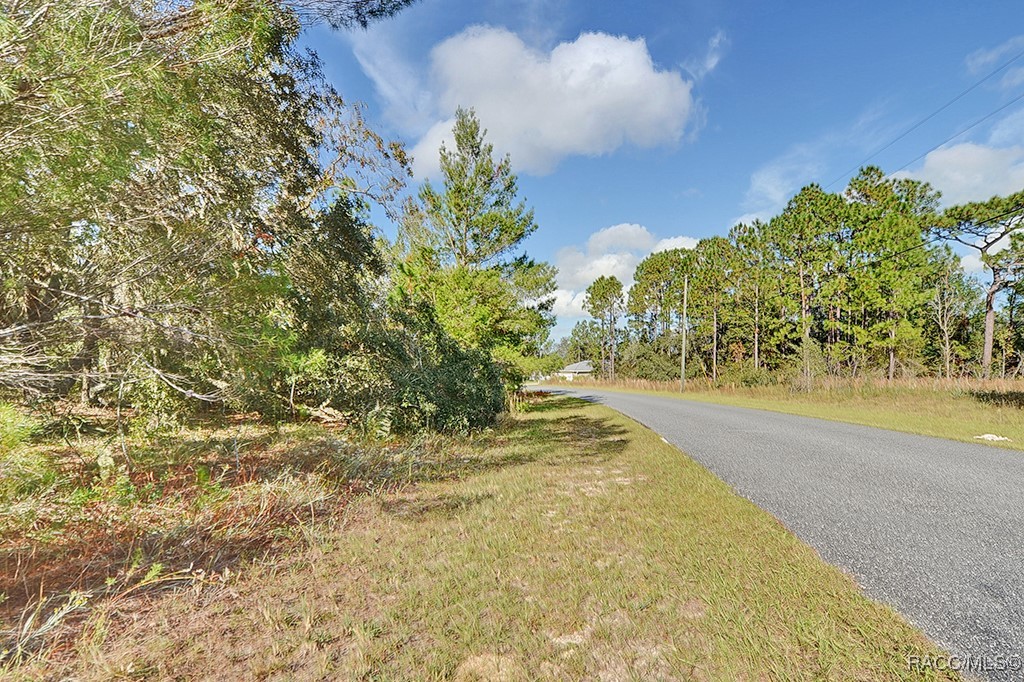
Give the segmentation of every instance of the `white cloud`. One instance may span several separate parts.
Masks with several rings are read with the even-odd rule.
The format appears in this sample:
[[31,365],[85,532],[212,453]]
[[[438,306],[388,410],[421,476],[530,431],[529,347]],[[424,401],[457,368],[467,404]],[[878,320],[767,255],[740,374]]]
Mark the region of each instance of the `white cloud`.
[[[918,169],[896,173],[896,177],[908,177],[929,182],[932,186],[941,191],[943,204],[951,205],[972,201],[983,201],[997,195],[1004,195],[1024,189],[1024,107],[998,119],[989,130],[987,139],[946,145],[928,153]],[[1007,63],[1024,51],[1024,35],[1018,35],[993,48],[979,50],[966,57],[967,68],[972,74],[989,71]],[[1024,82],[1024,67],[1018,66],[1004,71],[1000,85],[1004,87],[1016,87]]]
[[684,236],[678,236],[659,240],[650,251],[653,253],[674,249],[694,249],[699,241],[695,238]]
[[768,222],[778,211],[767,209],[763,210],[742,214],[734,218],[731,222],[730,229],[734,226],[742,224],[749,225],[755,221]]
[[993,196],[1011,193],[1024,188],[1024,146],[1015,146],[1003,148],[973,143],[961,143],[933,151],[926,156],[922,166],[917,171],[897,173],[901,177],[910,177],[928,182],[943,193],[943,203],[949,205],[988,199]]
[[633,273],[642,256],[637,251],[623,250],[606,253],[597,253],[582,250],[575,246],[560,249],[556,254],[555,261],[559,271],[558,281],[559,285],[573,291],[584,289],[599,276],[614,276],[624,283],[631,282]]
[[687,61],[685,65],[686,70],[697,80],[701,80],[715,69],[719,63],[728,44],[727,37],[723,31],[718,31],[709,41],[707,51],[703,59]]
[[988,144],[997,147],[1020,146],[1024,146],[1024,109],[1020,109],[995,123],[992,128],[989,135]]
[[459,106],[474,107],[498,152],[511,154],[516,169],[535,174],[550,173],[566,155],[605,155],[628,143],[644,148],[679,142],[693,112],[692,84],[675,71],[659,69],[654,63],[644,40],[585,32],[574,41],[560,43],[548,52],[529,47],[519,36],[503,28],[473,26],[439,44],[431,52],[432,87],[438,119],[413,148],[418,175],[436,174],[438,145],[450,134],[454,112]]
[[759,205],[782,206],[794,195],[795,191],[817,175],[822,165],[805,148],[801,147],[780,158],[759,168],[752,175],[746,199],[746,204]]
[[[918,169],[898,172],[892,175],[926,181],[942,192],[942,204],[947,205],[984,200],[1024,189],[1024,109],[1020,109],[1000,119],[993,124],[984,142],[967,142],[945,146],[928,153]],[[782,155],[764,164],[752,173],[749,186],[743,202],[745,213],[735,218],[727,228],[756,219],[766,220],[779,213],[800,188],[813,181],[821,181],[824,170],[829,170],[825,160],[839,147],[852,148],[871,134],[877,119],[877,112],[869,111],[847,130],[832,131],[810,141],[792,147]],[[829,191],[841,191],[841,187],[825,187]],[[1018,49],[1024,47],[1023,36]]]
[[[988,234],[986,238],[980,238],[975,241],[976,246],[982,246],[989,241],[992,245],[989,249],[989,253],[994,255],[1008,248],[1011,244],[1010,234],[1002,233],[1002,230],[994,230]],[[984,271],[988,268],[984,264],[978,252],[973,251],[961,257],[961,265],[964,271],[969,274],[976,274]]]
[[1010,68],[1000,80],[1000,84],[1004,89],[1011,90],[1024,83],[1024,67]]
[[748,212],[737,217],[725,229],[740,223],[749,223],[756,219],[766,220],[779,212],[799,189],[820,176],[824,164],[823,157],[825,141],[815,143],[797,145],[781,156],[763,165],[752,173],[749,186],[743,203]]
[[983,272],[986,268],[980,258],[980,256],[974,253],[970,253],[960,258],[961,266],[964,272],[968,274],[975,274]]
[[992,127],[985,142],[966,142],[944,146],[927,154],[920,167],[915,170],[896,173],[900,177],[909,177],[928,182],[943,193],[943,204],[950,205],[973,201],[986,200],[996,195],[1004,195],[1024,189],[1024,108],[997,121]]
[[565,247],[557,252],[554,260],[558,270],[554,312],[559,317],[555,335],[566,335],[576,321],[587,316],[582,307],[586,288],[600,276],[615,276],[622,282],[625,290],[632,286],[636,267],[648,254],[674,248],[694,248],[698,240],[692,237],[676,236],[659,239],[643,226],[631,223],[624,223],[601,229],[591,234],[585,245]]
[[557,289],[553,294],[554,301],[553,312],[560,320],[569,319],[578,319],[586,316],[583,304],[585,297],[585,291],[575,292],[563,289]]
[[[1024,35],[1018,35],[993,48],[981,49],[969,55],[965,61],[969,72],[975,74],[997,68],[1019,53],[1024,50]],[[999,85],[1004,89],[1012,89],[1024,82],[1024,67],[1016,66],[1007,69],[999,79]]]
[[383,100],[385,114],[388,120],[405,131],[419,136],[433,124],[433,105],[432,95],[422,84],[422,75],[406,61],[392,42],[378,31],[353,31],[348,36],[354,54],[362,70],[373,82],[377,93]]
[[[756,220],[766,221],[781,212],[791,198],[803,187],[814,181],[823,184],[826,191],[841,192],[843,188],[840,182],[844,177],[828,177],[842,169],[833,167],[839,151],[846,157],[844,165],[877,149],[900,130],[897,126],[886,121],[885,107],[876,104],[866,108],[846,126],[826,130],[806,141],[791,146],[777,157],[762,164],[751,175],[750,182],[742,204],[743,213],[723,227],[727,230],[740,223],[748,224]],[[847,168],[845,173],[854,174],[858,168]]]
[[601,229],[591,235],[587,243],[587,249],[589,253],[608,253],[613,251],[617,248],[642,251],[647,250],[654,244],[654,236],[644,227],[637,224],[625,223]]

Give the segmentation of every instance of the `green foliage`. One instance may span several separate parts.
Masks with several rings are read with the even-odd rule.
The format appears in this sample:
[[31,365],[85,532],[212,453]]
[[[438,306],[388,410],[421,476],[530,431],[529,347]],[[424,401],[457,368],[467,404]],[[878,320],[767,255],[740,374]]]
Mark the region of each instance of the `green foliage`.
[[617,367],[618,371],[627,376],[652,381],[671,381],[679,379],[680,367],[678,353],[667,352],[655,344],[635,341],[625,345],[621,349]]
[[617,339],[617,322],[624,309],[625,303],[622,284],[616,277],[601,275],[587,288],[583,305],[584,309],[597,320],[600,326],[602,339],[601,352],[601,371],[614,378],[616,371],[615,363]]
[[426,304],[410,304],[401,318],[405,323],[406,333],[412,336],[406,340],[413,360],[412,371],[403,372],[395,381],[401,409],[401,427],[407,429],[424,427],[449,432],[461,432],[489,425],[504,408],[505,390],[502,371],[494,362],[489,354],[480,349],[466,348],[451,336],[435,318],[433,310]]
[[417,0],[304,0],[297,4],[307,12],[326,21],[334,28],[343,28],[348,29],[358,26],[364,29],[374,22],[392,16],[408,6],[414,4]]
[[[678,362],[682,282],[689,280],[688,326],[690,366],[713,382],[756,385],[775,378],[808,389],[818,377],[912,376],[928,372],[948,377],[990,372],[997,354],[1001,373],[1019,372],[1024,365],[1024,328],[1020,325],[1022,296],[1018,291],[1024,270],[1024,234],[1018,227],[1024,208],[1024,192],[939,211],[938,193],[925,183],[887,176],[876,167],[863,168],[842,193],[829,194],[816,185],[805,187],[770,221],[735,226],[728,237],[703,239],[693,251],[654,254],[638,264],[628,302],[629,338],[620,367],[624,375],[651,379]],[[938,238],[975,249],[988,271],[988,283],[982,292],[949,249],[933,244]],[[563,345],[579,352],[584,345],[581,326]],[[607,329],[606,313],[598,306],[589,311]]]
[[532,213],[518,197],[517,181],[508,156],[495,162],[491,144],[472,110],[459,109],[453,129],[455,149],[441,148],[442,188],[425,181],[419,193],[419,202],[406,205],[399,241],[396,288],[414,301],[424,302],[433,309],[436,322],[467,351],[478,351],[499,366],[507,389],[516,391],[526,377],[538,370],[549,332],[554,323],[552,312],[555,269],[546,263],[537,263],[519,251],[524,239],[537,229]]
[[5,455],[13,451],[29,439],[38,427],[37,422],[27,416],[15,406],[7,403],[0,402],[0,455]]
[[[509,367],[542,345],[551,306],[540,301],[552,286],[552,269],[509,254],[536,226],[522,203],[515,205],[516,183],[507,159],[494,165],[477,123],[463,114],[455,151],[443,155],[451,192],[430,205],[432,219],[447,215],[471,227],[459,252],[473,268],[437,276],[439,319],[418,309],[423,300],[388,300],[389,267],[368,217],[370,200],[392,213],[408,162],[400,145],[381,140],[327,83],[318,60],[297,46],[302,17],[316,16],[340,26],[364,25],[408,6],[410,0],[306,2],[299,11],[270,0],[221,5],[199,2],[130,6],[106,0],[88,3],[28,1],[4,15],[0,43],[6,69],[0,76],[0,125],[13,133],[0,141],[0,244],[9,255],[0,265],[0,386],[44,398],[134,407],[133,428],[151,434],[173,429],[198,411],[214,407],[258,411],[275,419],[328,409],[375,435],[426,426],[449,430],[475,428],[492,422],[504,398],[490,352],[499,347]],[[466,291],[482,292],[477,305],[462,307]],[[22,438],[11,421],[4,440]],[[471,191],[486,179],[490,183],[479,196]]]
[[[1021,220],[1024,215],[1024,190],[1005,197],[995,197],[985,202],[970,203],[949,208],[933,229],[937,237],[953,241],[964,247],[974,250],[987,271],[988,279],[984,294],[985,309],[984,320],[984,335],[981,363],[982,374],[986,377],[990,375],[995,341],[996,299],[1003,291],[1016,289],[1024,280],[1024,233],[1021,229]],[[1018,367],[1024,364],[1024,356],[1018,355]],[[1010,330],[1010,336],[1018,335],[1020,331]],[[1010,296],[1010,303],[1018,303],[1014,296]]]
[[651,254],[638,264],[634,276],[634,283],[629,291],[626,309],[630,317],[630,324],[640,337],[648,341],[668,333],[672,328],[674,318],[681,318],[683,298],[682,285],[683,276],[692,270],[692,252],[684,249],[672,249]]
[[584,361],[590,361],[595,367],[599,366],[602,355],[603,341],[603,336],[601,328],[598,322],[591,320],[581,320],[575,324],[569,336],[560,340],[557,349],[560,356],[569,364]]
[[427,230],[424,246],[429,246],[442,262],[464,267],[494,264],[517,249],[523,240],[537,229],[532,210],[527,209],[524,201],[517,202],[517,179],[508,156],[496,162],[493,157],[493,146],[485,141],[486,134],[472,109],[458,108],[453,129],[455,149],[450,151],[443,143],[440,152],[440,164],[443,181],[443,191],[437,191],[429,181],[423,183],[419,194]]

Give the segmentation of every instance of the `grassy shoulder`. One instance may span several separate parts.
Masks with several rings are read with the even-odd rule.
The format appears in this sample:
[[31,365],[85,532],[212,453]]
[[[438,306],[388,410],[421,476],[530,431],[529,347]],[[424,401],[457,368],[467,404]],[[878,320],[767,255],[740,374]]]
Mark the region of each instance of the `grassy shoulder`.
[[533,400],[495,431],[460,445],[415,484],[352,497],[342,512],[299,524],[302,543],[283,553],[151,599],[100,605],[90,613],[78,636],[54,656],[20,666],[24,674],[96,679],[139,677],[163,679],[388,679],[392,680],[663,679],[930,679],[925,673],[908,669],[907,656],[938,653],[932,645],[890,609],[866,599],[846,575],[825,563],[770,516],[732,493],[722,482],[648,430],[609,409],[567,398]]
[[[607,390],[653,393],[669,397],[773,411],[976,443],[984,443],[1015,450],[1024,450],[1024,382],[996,381],[985,383],[958,384],[925,382],[872,383],[854,384],[847,383],[827,384],[809,391],[796,391],[787,386],[706,388],[697,382],[690,382],[684,395],[680,393],[677,384],[645,382],[592,383],[577,382],[575,386],[592,386]],[[975,438],[986,433],[1010,440],[989,441]]]

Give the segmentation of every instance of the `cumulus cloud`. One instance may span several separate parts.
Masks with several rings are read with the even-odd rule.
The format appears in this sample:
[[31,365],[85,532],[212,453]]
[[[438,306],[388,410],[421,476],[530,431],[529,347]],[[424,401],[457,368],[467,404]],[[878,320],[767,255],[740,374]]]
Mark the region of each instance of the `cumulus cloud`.
[[653,244],[653,235],[642,225],[627,223],[604,228],[592,234],[589,238],[587,244],[587,251],[591,254],[602,254],[624,250],[648,250]]
[[[811,139],[791,146],[780,155],[762,164],[751,174],[750,182],[742,203],[743,214],[737,216],[723,228],[728,229],[737,224],[769,219],[778,214],[801,188],[812,182],[829,182],[828,174],[841,170],[830,165],[837,157],[837,151],[859,157],[877,148],[899,131],[886,120],[884,109],[876,105],[867,108],[847,126],[826,130]],[[841,191],[837,179],[824,189],[831,191]],[[847,172],[855,172],[855,167]]]
[[943,193],[943,203],[949,205],[972,201],[985,200],[993,196],[1011,193],[1024,188],[1024,146],[998,147],[973,143],[962,143],[935,150],[926,156],[921,169],[908,173],[904,172],[896,175],[927,181]]
[[[1020,108],[997,120],[989,129],[987,139],[948,144],[928,153],[918,169],[896,173],[896,177],[908,177],[928,182],[943,193],[942,202],[947,205],[986,200],[994,196],[1020,191],[1024,186],[1024,108]],[[1018,35],[995,47],[979,50],[969,55],[965,61],[970,73],[988,72],[1013,60],[1024,50],[1024,35]],[[1007,88],[1015,88],[1024,82],[1024,66],[1003,70],[1000,85]],[[967,260],[964,267],[973,267],[980,265]]]
[[678,236],[659,240],[651,250],[651,253],[675,249],[692,249],[697,246],[698,240],[692,237],[682,236]]
[[557,289],[553,295],[554,300],[553,311],[559,321],[575,320],[586,316],[583,304],[585,297],[585,291],[580,291],[576,292],[564,289]]
[[628,143],[641,147],[678,143],[693,112],[692,84],[675,71],[657,68],[643,40],[586,32],[573,41],[560,43],[548,52],[531,48],[515,33],[503,28],[473,26],[439,44],[431,52],[431,77],[440,118],[413,147],[417,174],[429,176],[437,171],[437,149],[450,134],[455,110],[460,106],[473,107],[489,133],[489,139],[500,153],[510,153],[517,168],[536,175],[551,172],[563,158],[572,155],[602,156]]
[[[944,205],[989,199],[993,196],[1019,191],[1024,185],[1024,109],[1020,109],[998,120],[989,130],[987,139],[981,142],[964,142],[945,146],[928,153],[918,169],[895,172],[894,177],[911,178],[926,181],[941,192]],[[793,146],[783,154],[758,167],[752,174],[742,207],[746,212],[736,217],[728,227],[740,223],[748,223],[756,219],[766,220],[779,213],[794,194],[809,182],[821,180],[824,172],[828,170],[827,159],[836,148],[854,148],[854,143],[870,133],[877,114],[869,112],[846,131],[832,131],[810,141]],[[829,191],[838,191],[842,188],[830,187]],[[1019,46],[1024,48],[1024,39]]]
[[604,228],[592,233],[585,244],[566,247],[557,252],[554,260],[558,271],[554,310],[559,319],[556,335],[568,333],[575,321],[586,316],[583,306],[586,288],[600,276],[615,276],[622,282],[626,291],[632,285],[634,272],[640,261],[651,253],[676,248],[694,248],[699,240],[686,236],[676,236],[659,239],[644,226],[631,223],[624,223]]
[[929,182],[943,194],[943,204],[950,205],[971,201],[986,200],[996,195],[1003,195],[1024,189],[1024,108],[997,121],[990,130],[985,142],[965,142],[944,146],[929,153],[924,159],[920,167],[914,170],[897,173],[897,177],[908,177]]
[[650,252],[657,240],[645,227],[637,224],[625,223],[604,228],[591,234],[584,246],[568,246],[556,252],[555,263],[559,271],[558,285],[567,290],[583,290],[599,276],[615,276],[625,284],[631,283],[633,271],[643,256]]
[[961,257],[960,261],[963,271],[968,274],[977,274],[983,272],[986,268],[979,255],[971,253]]
[[[996,254],[1010,247],[1011,243],[1011,239],[1009,234],[1002,234],[1000,230],[993,230],[984,238],[980,238],[975,241],[975,244],[980,247],[987,243],[991,243],[989,250],[989,254]],[[961,266],[966,273],[971,274],[976,274],[985,271],[988,267],[982,262],[979,252],[973,251],[961,257]]]

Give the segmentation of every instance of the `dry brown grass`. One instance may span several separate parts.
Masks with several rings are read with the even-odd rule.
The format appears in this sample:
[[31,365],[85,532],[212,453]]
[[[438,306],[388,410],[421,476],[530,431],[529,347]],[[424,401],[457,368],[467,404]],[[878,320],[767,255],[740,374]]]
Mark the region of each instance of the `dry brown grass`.
[[83,680],[140,679],[566,680],[921,679],[907,664],[907,655],[937,653],[934,647],[889,609],[863,597],[848,576],[828,566],[775,521],[648,430],[605,408],[573,400],[531,398],[525,413],[471,442],[449,443],[450,456],[412,484],[354,497],[342,513],[294,526],[288,551],[266,556],[168,592],[145,592],[100,604],[59,654],[24,662],[16,672],[26,677],[66,677]]
[[[303,528],[332,521],[360,494],[394,489],[420,478],[453,475],[463,464],[451,461],[450,450],[439,439],[375,444],[350,442],[343,434],[312,424],[281,427],[234,419],[218,423],[201,423],[155,438],[132,438],[121,447],[100,428],[87,429],[72,439],[41,439],[0,457],[0,663],[45,654],[61,656],[96,605],[133,604],[169,589],[216,580],[253,560],[265,561],[295,547]],[[78,415],[96,427],[110,414]]]

